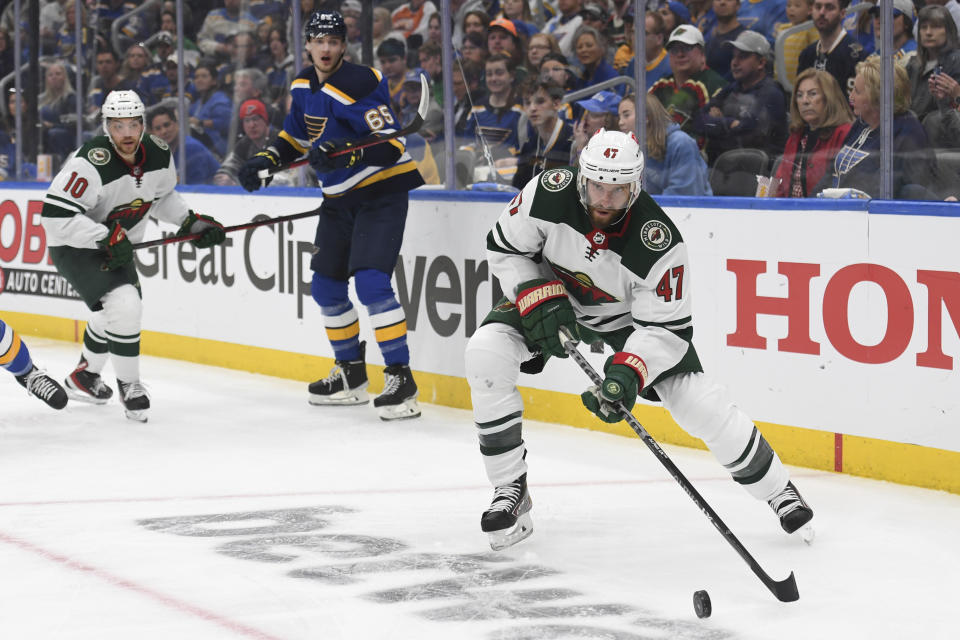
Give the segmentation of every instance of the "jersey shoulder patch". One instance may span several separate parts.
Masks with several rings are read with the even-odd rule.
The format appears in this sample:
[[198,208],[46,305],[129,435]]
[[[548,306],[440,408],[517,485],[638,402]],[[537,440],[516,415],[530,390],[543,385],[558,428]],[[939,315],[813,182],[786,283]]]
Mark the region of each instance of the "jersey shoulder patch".
[[169,146],[161,139],[151,134],[143,137],[143,147],[146,154],[146,160],[143,166],[143,171],[146,172],[157,170],[165,170],[169,167],[171,152]]
[[542,172],[540,180],[540,184],[543,189],[550,192],[558,192],[569,186],[573,181],[574,176],[573,171],[567,168],[555,168]]
[[109,163],[112,157],[112,153],[109,149],[99,146],[91,148],[87,151],[86,156],[87,160],[94,165],[99,166],[103,166]]
[[669,217],[645,190],[640,195],[632,209],[630,227],[625,238],[625,245],[621,251],[623,266],[642,278],[646,278],[651,268],[672,248],[683,242],[680,232]]

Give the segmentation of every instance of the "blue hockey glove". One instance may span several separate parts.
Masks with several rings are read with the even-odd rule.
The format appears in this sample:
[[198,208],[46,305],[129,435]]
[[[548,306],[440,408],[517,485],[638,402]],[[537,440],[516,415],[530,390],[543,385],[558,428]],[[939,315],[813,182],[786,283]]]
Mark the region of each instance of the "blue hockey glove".
[[189,241],[198,248],[206,248],[220,244],[225,240],[225,232],[222,224],[218,222],[212,217],[200,214],[190,211],[178,231],[179,236],[201,233],[202,234],[199,238]]
[[521,323],[525,339],[541,349],[544,354],[566,359],[567,355],[560,341],[558,333],[562,325],[575,332],[577,323],[575,314],[562,283],[558,280],[536,279],[519,284],[516,305],[521,317]]
[[311,149],[308,155],[308,161],[312,168],[322,174],[336,169],[351,168],[363,159],[363,149],[354,150],[331,158],[329,154],[334,151],[350,147],[352,143],[343,139],[335,139],[319,143]]
[[619,402],[629,411],[633,408],[639,391],[643,388],[647,375],[646,367],[641,357],[625,352],[618,352],[606,360],[604,368],[605,377],[600,387],[592,386],[581,394],[581,400],[585,407],[606,423],[616,423],[623,419],[621,412],[615,405]]
[[268,185],[272,181],[272,177],[260,178],[258,172],[264,169],[273,169],[280,166],[280,157],[269,148],[256,154],[247,160],[238,173],[238,179],[242,187],[246,190],[252,192],[260,188]]
[[107,270],[114,270],[122,267],[131,262],[133,258],[133,247],[120,223],[116,222],[106,237],[96,242],[107,254],[107,260],[103,263],[103,268]]

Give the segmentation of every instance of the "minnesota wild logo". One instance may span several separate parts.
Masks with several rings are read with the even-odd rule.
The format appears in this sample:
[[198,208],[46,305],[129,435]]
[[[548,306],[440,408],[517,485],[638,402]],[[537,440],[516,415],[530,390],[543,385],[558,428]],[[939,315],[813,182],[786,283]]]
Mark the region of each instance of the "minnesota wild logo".
[[98,166],[102,166],[108,163],[111,158],[111,154],[109,150],[101,147],[95,147],[90,149],[87,155],[89,161],[93,164]]
[[569,295],[576,299],[582,306],[592,306],[609,303],[614,303],[619,301],[616,297],[594,285],[590,276],[582,272],[572,272],[556,264],[550,264],[551,268],[564,285]]
[[114,207],[107,216],[107,221],[111,222],[119,221],[123,227],[129,229],[135,226],[140,220],[144,218],[147,212],[152,205],[152,201],[145,201],[137,197],[132,202]]
[[542,174],[541,183],[546,190],[553,192],[559,191],[566,187],[573,179],[573,175],[571,171],[566,169],[559,168],[546,171]]

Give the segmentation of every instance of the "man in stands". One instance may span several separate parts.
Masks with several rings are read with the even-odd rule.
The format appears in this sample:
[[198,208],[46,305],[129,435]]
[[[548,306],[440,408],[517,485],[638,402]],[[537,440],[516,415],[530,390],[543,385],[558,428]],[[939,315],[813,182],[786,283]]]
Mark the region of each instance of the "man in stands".
[[864,50],[854,37],[841,27],[850,0],[815,0],[812,15],[815,27],[820,35],[820,39],[803,50],[800,55],[797,70],[798,74],[807,68],[814,67],[820,70],[825,70],[836,78],[841,88],[849,96],[852,86],[857,63],[866,58]]

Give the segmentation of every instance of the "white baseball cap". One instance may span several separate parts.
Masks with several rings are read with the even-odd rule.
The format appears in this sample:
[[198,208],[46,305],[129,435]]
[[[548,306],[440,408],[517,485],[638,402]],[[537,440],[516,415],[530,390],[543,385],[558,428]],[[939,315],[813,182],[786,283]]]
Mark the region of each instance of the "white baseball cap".
[[703,48],[705,44],[703,36],[699,29],[691,25],[680,25],[675,28],[669,37],[666,48],[669,50],[671,43],[678,42],[690,45],[697,45]]

